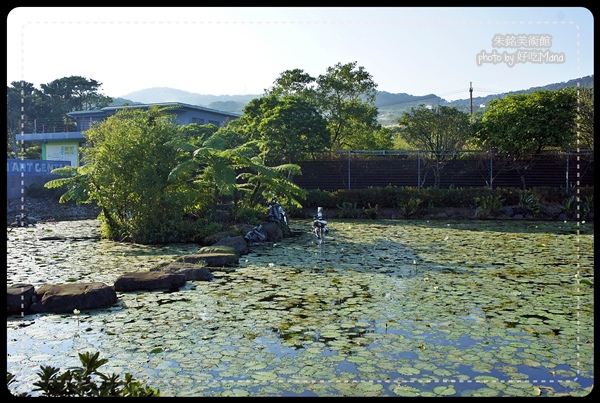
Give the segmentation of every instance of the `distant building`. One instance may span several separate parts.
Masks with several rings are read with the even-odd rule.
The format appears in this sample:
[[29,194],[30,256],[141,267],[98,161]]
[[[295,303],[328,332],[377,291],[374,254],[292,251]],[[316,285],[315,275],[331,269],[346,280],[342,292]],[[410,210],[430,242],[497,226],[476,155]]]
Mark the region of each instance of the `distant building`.
[[35,125],[32,133],[17,134],[15,139],[25,141],[42,141],[42,160],[69,161],[71,166],[80,166],[80,149],[86,141],[84,132],[90,128],[92,124],[105,120],[119,111],[128,108],[148,110],[151,106],[164,107],[173,107],[166,112],[173,113],[176,117],[177,123],[184,126],[194,123],[201,125],[206,124],[213,124],[218,127],[223,126],[226,122],[237,119],[240,115],[235,113],[227,112],[204,107],[176,102],[167,102],[166,103],[138,104],[123,106],[111,106],[96,110],[76,111],[68,113],[68,117],[76,122],[76,127],[71,131],[71,125],[65,124],[67,131],[59,132],[45,132],[44,127]]

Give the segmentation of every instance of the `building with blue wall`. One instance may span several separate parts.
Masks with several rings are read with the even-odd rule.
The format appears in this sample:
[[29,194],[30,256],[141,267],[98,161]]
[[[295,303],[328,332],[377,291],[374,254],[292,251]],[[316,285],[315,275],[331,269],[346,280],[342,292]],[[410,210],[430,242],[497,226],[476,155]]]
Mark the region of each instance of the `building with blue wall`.
[[42,141],[42,160],[69,161],[71,166],[80,167],[80,150],[86,141],[84,133],[95,123],[102,121],[124,109],[131,108],[147,110],[151,107],[169,107],[165,112],[175,114],[177,124],[184,125],[195,123],[200,125],[212,124],[220,128],[229,121],[237,119],[241,115],[200,106],[176,102],[168,102],[164,103],[140,104],[121,106],[111,106],[96,110],[75,111],[67,114],[69,120],[75,121],[76,126],[65,124],[65,132],[45,132],[43,128],[35,127],[35,133],[16,134],[17,141]]

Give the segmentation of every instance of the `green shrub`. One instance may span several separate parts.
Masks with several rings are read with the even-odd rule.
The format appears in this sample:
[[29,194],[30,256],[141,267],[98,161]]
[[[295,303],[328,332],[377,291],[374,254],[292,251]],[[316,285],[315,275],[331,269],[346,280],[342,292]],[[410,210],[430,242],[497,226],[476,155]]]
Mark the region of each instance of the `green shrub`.
[[476,217],[484,218],[488,216],[497,214],[502,207],[503,199],[498,195],[493,195],[491,194],[486,196],[480,197],[475,197],[475,201],[478,206],[476,212]]
[[[83,366],[70,369],[60,374],[58,368],[42,365],[37,373],[40,380],[34,383],[34,392],[41,392],[43,397],[160,397],[160,390],[155,390],[135,380],[129,373],[125,373],[125,379],[120,379],[118,375],[112,374],[108,375],[101,372],[97,369],[109,361],[105,359],[99,359],[99,353],[91,354],[87,352],[78,354]],[[17,380],[12,373],[7,372],[7,387],[11,396],[22,397],[32,397],[27,393],[16,395],[11,395],[9,386]]]
[[410,198],[401,208],[401,210],[405,217],[418,217],[419,214],[421,209],[421,206],[423,202],[424,201],[419,198]]
[[379,207],[376,203],[375,207],[370,205],[372,204],[368,203],[367,207],[364,207],[363,210],[366,215],[369,219],[375,219],[378,217],[379,213]]
[[264,217],[265,209],[260,207],[248,208],[250,207],[236,207],[232,212],[232,220],[237,223],[245,223],[255,225],[259,225],[262,221]]
[[[586,196],[582,198],[580,197],[578,202],[578,197],[575,195],[571,195],[566,197],[561,205],[561,206],[567,217],[572,218],[588,218],[590,214],[594,212],[594,206],[593,195]],[[579,211],[579,217],[577,215]]]
[[[561,188],[542,187],[529,189],[525,191],[518,188],[497,188],[481,187],[459,188],[451,187],[447,189],[438,188],[397,187],[388,185],[380,188],[372,187],[365,189],[338,190],[329,192],[320,190],[316,191],[310,191],[303,209],[315,209],[319,206],[326,208],[339,207],[339,215],[356,217],[357,213],[354,209],[362,210],[363,215],[369,215],[375,212],[372,206],[377,205],[379,209],[384,208],[399,209],[413,215],[431,212],[435,208],[461,207],[479,209],[478,214],[483,215],[495,214],[503,206],[514,206],[517,213],[539,216],[541,203],[550,203],[563,205],[572,193],[568,194]],[[577,190],[582,202],[580,206],[583,215],[593,212],[593,187],[584,187]],[[417,199],[420,200],[417,206]]]
[[304,203],[304,207],[311,208],[321,207],[326,208],[335,208],[338,203],[335,202],[335,192],[326,191],[317,189],[318,190],[308,190],[306,194],[306,198]]
[[342,204],[337,206],[339,210],[337,214],[338,218],[358,218],[360,214],[360,210],[357,207],[356,203],[344,202],[342,202]]
[[539,215],[540,209],[540,203],[537,196],[534,192],[528,191],[521,191],[519,195],[519,202],[518,206],[525,210],[526,214],[529,214],[535,217]]

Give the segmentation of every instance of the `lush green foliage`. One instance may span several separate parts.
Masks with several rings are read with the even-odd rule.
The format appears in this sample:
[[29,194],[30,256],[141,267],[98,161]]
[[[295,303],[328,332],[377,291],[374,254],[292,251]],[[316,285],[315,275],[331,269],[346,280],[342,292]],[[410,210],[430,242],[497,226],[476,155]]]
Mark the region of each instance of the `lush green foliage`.
[[529,154],[536,154],[547,148],[568,148],[574,144],[576,133],[577,99],[575,90],[571,88],[555,91],[536,91],[530,94],[524,94],[514,95],[492,101],[483,115],[478,127],[477,134],[480,144],[486,148],[494,148],[515,156],[521,156]]
[[326,122],[317,109],[311,102],[300,97],[287,95],[280,98],[273,95],[266,97],[254,99],[246,106],[244,118],[247,122],[247,130],[250,134],[250,139],[257,140],[261,151],[261,156],[267,163],[272,164],[292,163],[315,152],[320,152],[329,145],[330,137]]
[[66,114],[71,111],[100,109],[110,104],[112,99],[99,93],[99,89],[102,84],[97,81],[78,76],[71,76],[58,79],[46,84],[41,84],[41,90],[34,87],[32,83],[14,81],[7,89],[7,150],[9,158],[41,159],[41,149],[40,142],[26,142],[18,145],[14,135],[22,130],[27,133],[35,133],[36,129],[32,126],[34,121],[38,126],[42,126],[46,132],[65,131]]
[[[125,109],[87,131],[86,135],[89,145],[84,156],[85,165],[78,168],[69,167],[65,169],[75,170],[74,175],[48,182],[45,187],[65,186],[67,190],[62,201],[73,200],[79,203],[94,201],[101,208],[102,232],[106,238],[141,243],[163,243],[180,241],[197,232],[201,232],[202,224],[197,221],[193,223],[186,220],[185,214],[190,212],[190,206],[198,208],[199,190],[183,181],[169,182],[169,175],[178,163],[176,150],[168,142],[178,135],[177,128],[163,110],[152,108],[148,112],[137,109]],[[61,168],[55,173],[63,173]]]
[[176,165],[176,150],[168,143],[177,135],[176,126],[163,110],[152,108],[147,112],[134,109],[126,109],[87,131],[86,136],[91,146],[87,151],[84,161],[91,171],[92,195],[102,209],[103,230],[110,239],[120,239],[140,243],[163,243],[181,240],[180,225],[187,206],[193,206],[198,197],[196,189],[182,181],[175,182],[169,181],[169,175]]
[[104,238],[145,244],[195,241],[221,229],[221,224],[211,219],[219,215],[216,207],[220,204],[231,204],[232,217],[241,216],[235,209],[254,208],[275,196],[281,203],[300,206],[305,193],[287,177],[301,174],[300,167],[291,163],[272,167],[266,166],[258,154],[256,142],[248,142],[232,149],[228,140],[220,135],[214,126],[194,126],[183,128],[175,124],[165,108],[153,107],[146,111],[137,108],[125,109],[94,126],[85,133],[90,146],[84,156],[85,165],[79,168],[67,167],[53,171],[67,176],[47,183],[46,188],[66,188],[61,201],[73,200],[78,203],[95,202],[101,209],[101,233]]
[[[108,359],[100,359],[98,351],[94,354],[87,352],[78,354],[82,367],[69,369],[61,374],[58,368],[42,365],[38,374],[40,380],[34,383],[34,392],[41,392],[42,397],[160,397],[160,390],[155,390],[133,379],[132,374],[126,373],[124,380],[114,374],[105,374],[99,371],[99,367],[107,363]],[[17,381],[14,375],[7,372],[7,386],[10,395],[10,385]],[[27,393],[22,393],[13,397],[32,397]]]
[[434,173],[434,187],[439,187],[440,175],[446,161],[453,156],[454,152],[463,148],[471,136],[471,127],[469,115],[455,108],[442,106],[434,110],[422,105],[418,108],[411,108],[410,113],[405,113],[399,121],[402,135],[407,142],[418,149],[422,150],[431,158],[423,160],[431,165]]
[[[593,88],[583,87],[577,90],[578,111],[576,120],[577,128],[577,138],[583,148],[594,149],[594,92]],[[572,149],[577,149],[576,144]]]
[[171,171],[168,179],[173,182],[194,179],[194,183],[204,196],[203,201],[207,207],[233,200],[244,206],[252,208],[273,198],[277,198],[284,205],[300,205],[305,196],[304,190],[297,186],[289,177],[302,174],[299,166],[295,164],[285,164],[274,166],[267,166],[262,158],[257,155],[256,142],[251,141],[234,148],[229,148],[229,143],[217,132],[205,141],[200,148],[194,149],[193,145],[181,141],[175,140],[169,143],[179,150],[192,153]]
[[399,122],[403,136],[407,142],[418,149],[426,151],[434,155],[443,155],[463,148],[468,138],[471,136],[469,115],[452,107],[441,106],[437,108],[429,108],[422,104],[419,108],[411,108],[410,113],[405,113]]
[[336,215],[347,218],[370,217],[374,214],[380,214],[382,209],[396,209],[402,211],[405,216],[412,217],[429,212],[434,208],[467,208],[476,209],[479,217],[493,217],[505,206],[512,206],[516,213],[536,217],[541,213],[541,204],[553,204],[562,207],[569,218],[575,218],[578,204],[580,218],[584,218],[594,211],[593,187],[580,188],[580,199],[564,189],[545,187],[533,188],[526,191],[515,188],[501,188],[493,189],[486,187],[460,188],[451,188],[447,189],[385,186],[362,189],[329,191],[317,190],[308,190],[304,208],[310,211],[319,207],[336,211]]
[[315,106],[327,123],[329,141],[322,150],[357,149],[390,149],[393,145],[391,131],[382,129],[377,122],[378,110],[374,105],[377,86],[369,73],[355,62],[344,64],[338,63],[334,66],[327,68],[326,73],[315,78],[300,69],[284,71],[275,82],[273,87],[267,90],[268,96],[273,96],[277,98],[294,97],[304,100]]

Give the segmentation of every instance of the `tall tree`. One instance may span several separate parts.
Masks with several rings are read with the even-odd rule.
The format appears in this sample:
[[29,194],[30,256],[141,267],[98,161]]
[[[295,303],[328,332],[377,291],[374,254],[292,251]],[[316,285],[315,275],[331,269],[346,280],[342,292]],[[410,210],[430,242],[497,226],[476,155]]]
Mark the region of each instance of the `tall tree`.
[[33,133],[38,132],[34,123],[38,120],[43,121],[48,111],[44,99],[43,93],[32,84],[24,81],[14,81],[7,88],[7,156],[11,158],[39,158],[41,151],[40,143],[30,142],[21,144],[17,144],[16,135],[22,133]]
[[109,106],[113,99],[98,92],[102,84],[95,80],[79,76],[71,76],[58,79],[46,84],[41,84],[41,88],[44,94],[52,100],[52,104],[57,106],[56,112],[64,114],[68,112],[86,110],[94,110]]
[[377,123],[377,118],[378,112],[376,108],[366,104],[359,100],[355,100],[347,103],[344,108],[349,117],[346,122],[344,139],[338,148],[344,149],[361,150],[385,150],[393,148],[392,131],[383,127]]
[[448,159],[464,146],[472,134],[470,128],[470,119],[468,114],[460,111],[456,107],[441,106],[437,108],[429,108],[421,104],[418,108],[411,108],[410,112],[405,112],[399,121],[402,137],[411,145],[426,152],[430,158],[434,175],[434,187],[438,187],[440,182],[440,175],[443,168]]
[[509,95],[505,97],[491,101],[485,111],[478,128],[477,136],[481,145],[487,148],[497,148],[499,151],[517,155],[538,154],[544,149],[553,148],[564,148],[572,144],[576,134],[576,123],[577,104],[576,93],[572,87],[556,91],[542,90],[526,94]]
[[[100,83],[95,80],[91,80],[78,76],[72,76],[55,80],[47,84],[41,84],[41,89],[36,89],[33,84],[26,82],[12,82],[10,87],[7,87],[7,152],[14,156],[18,150],[16,146],[15,135],[21,131],[25,133],[34,133],[64,131],[74,129],[74,122],[68,122],[66,114],[73,111],[98,109],[108,106],[113,100],[109,97],[99,94]],[[28,142],[24,145],[24,158],[41,158],[41,147],[34,142]]]
[[477,126],[476,138],[480,146],[493,150],[498,154],[497,159],[503,155],[511,161],[512,168],[519,171],[523,189],[526,189],[525,173],[536,161],[544,149],[565,149],[576,142],[576,133],[577,103],[576,92],[573,86],[559,90],[541,90],[526,94],[510,95],[490,102]]
[[[85,164],[75,171],[77,175],[48,182],[45,186],[50,188],[64,185],[67,189],[63,199],[75,198],[77,202],[95,201],[101,209],[101,230],[104,238],[145,244],[179,242],[183,240],[182,219],[186,206],[193,204],[195,193],[185,182],[169,182],[169,175],[178,163],[176,149],[168,143],[177,136],[177,126],[170,115],[160,108],[153,107],[146,111],[135,108],[122,110],[86,131],[86,138],[90,145],[83,157]],[[52,172],[61,173],[72,168],[59,169]]]
[[377,122],[377,110],[374,105],[375,101],[377,84],[373,81],[372,76],[361,66],[357,66],[357,61],[345,64],[339,63],[332,67],[327,68],[327,72],[317,78],[317,97],[322,114],[328,122],[328,126],[331,132],[331,143],[329,148],[332,150],[348,148],[348,138],[352,136],[352,122],[360,122],[374,131],[380,128]]
[[288,70],[283,72],[275,81],[273,86],[266,90],[266,97],[274,96],[280,98],[292,95],[315,105],[322,116],[327,122],[327,126],[330,133],[330,142],[320,150],[354,149],[389,148],[392,143],[386,139],[389,132],[382,130],[377,121],[378,111],[374,105],[376,93],[376,85],[373,81],[371,76],[362,66],[358,67],[356,62],[343,64],[339,63],[328,68],[326,73],[315,78],[300,69]]
[[294,95],[286,95],[279,98],[274,95],[255,99],[249,103],[245,112],[250,122],[248,126],[251,139],[257,140],[262,153],[262,157],[269,164],[279,165],[285,163],[293,163],[297,160],[316,152],[322,152],[329,144],[329,133],[326,122],[313,104],[304,98]]
[[273,86],[270,88],[265,90],[265,95],[269,96],[273,95],[278,97],[295,95],[307,99],[314,100],[316,95],[315,90],[316,79],[301,69],[285,70],[275,81]]

